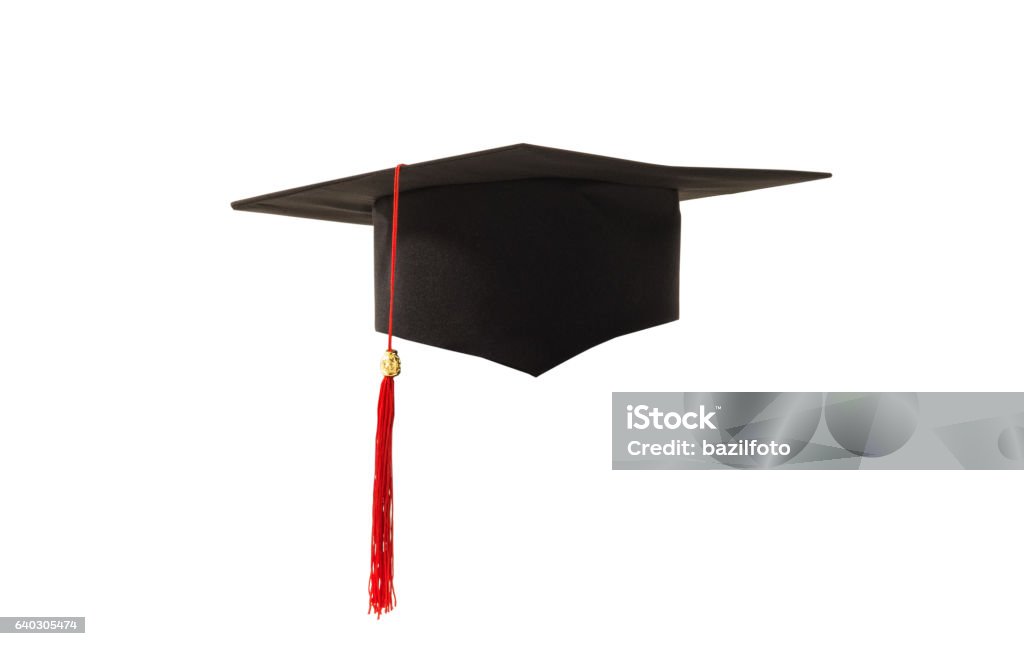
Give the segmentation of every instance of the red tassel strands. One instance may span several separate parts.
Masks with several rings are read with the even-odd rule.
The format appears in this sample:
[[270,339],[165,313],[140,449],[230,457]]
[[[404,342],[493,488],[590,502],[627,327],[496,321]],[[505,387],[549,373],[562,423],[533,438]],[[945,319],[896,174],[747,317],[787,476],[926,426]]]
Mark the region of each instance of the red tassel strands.
[[394,305],[395,263],[397,248],[400,164],[394,170],[394,181],[391,238],[388,333],[388,347],[380,365],[383,376],[379,394],[372,520],[371,549],[371,567],[368,587],[369,595],[369,613],[376,613],[378,617],[394,608],[396,604],[394,585],[392,446],[394,414],[394,377],[400,374],[401,368],[399,357],[392,347],[392,332]]
[[393,533],[392,450],[392,429],[394,417],[394,377],[385,375],[381,384],[378,405],[378,419],[376,439],[376,454],[372,519],[371,568],[369,582],[369,612],[375,612],[378,616],[393,609],[396,601],[393,583]]

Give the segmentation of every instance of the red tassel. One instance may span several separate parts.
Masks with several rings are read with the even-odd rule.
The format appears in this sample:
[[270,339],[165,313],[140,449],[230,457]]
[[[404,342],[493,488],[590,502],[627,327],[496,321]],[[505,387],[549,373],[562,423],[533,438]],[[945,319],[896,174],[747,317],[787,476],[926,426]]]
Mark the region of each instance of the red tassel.
[[378,405],[378,417],[376,437],[376,453],[372,518],[371,567],[369,582],[369,613],[375,612],[378,618],[395,607],[396,599],[393,583],[393,507],[392,462],[392,438],[394,415],[394,377],[385,375],[381,384]]
[[392,444],[394,414],[394,379],[401,371],[400,359],[392,347],[395,282],[395,271],[397,248],[399,192],[401,164],[395,167],[392,214],[389,296],[388,337],[387,350],[379,366],[384,377],[379,392],[373,505],[372,509],[371,568],[368,587],[369,595],[369,613],[375,612],[378,618],[396,606],[394,583]]

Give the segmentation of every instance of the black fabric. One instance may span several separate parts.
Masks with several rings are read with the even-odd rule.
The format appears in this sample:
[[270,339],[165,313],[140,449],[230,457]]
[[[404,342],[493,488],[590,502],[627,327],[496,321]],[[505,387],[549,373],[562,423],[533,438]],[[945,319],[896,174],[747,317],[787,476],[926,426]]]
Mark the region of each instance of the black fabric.
[[[678,201],[784,185],[829,177],[828,173],[783,170],[677,167],[645,163],[526,144],[509,146],[409,165],[402,172],[402,191],[449,185],[541,178],[581,179],[637,186],[669,188],[676,192]],[[375,201],[392,193],[393,167],[382,170],[237,201],[232,204],[234,209],[370,225],[372,205]]]
[[[536,376],[581,352],[614,337],[678,319],[680,219],[677,190],[568,179],[529,179],[405,190],[407,173],[403,168],[399,221],[394,328],[397,337],[482,357]],[[376,330],[387,332],[391,212],[390,195],[373,203]]]

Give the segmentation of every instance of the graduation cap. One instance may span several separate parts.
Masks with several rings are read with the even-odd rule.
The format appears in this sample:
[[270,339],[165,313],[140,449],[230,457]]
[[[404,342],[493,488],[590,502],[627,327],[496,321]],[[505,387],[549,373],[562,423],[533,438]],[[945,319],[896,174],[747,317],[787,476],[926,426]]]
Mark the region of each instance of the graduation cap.
[[680,201],[827,178],[831,174],[799,171],[677,167],[638,162],[525,144],[510,146],[387,169],[235,201],[235,209],[374,226],[375,328],[389,335],[379,401],[369,608],[379,615],[395,605],[392,583],[391,434],[395,377],[401,366],[392,346],[392,336],[481,357],[536,376],[606,340],[679,319]]

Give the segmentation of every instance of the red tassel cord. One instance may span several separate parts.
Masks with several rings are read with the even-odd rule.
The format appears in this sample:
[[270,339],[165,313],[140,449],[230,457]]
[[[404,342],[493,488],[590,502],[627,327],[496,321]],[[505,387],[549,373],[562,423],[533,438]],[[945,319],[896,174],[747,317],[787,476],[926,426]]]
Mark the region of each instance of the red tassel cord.
[[376,613],[378,617],[396,607],[396,598],[393,581],[394,571],[392,448],[394,413],[394,377],[401,373],[401,365],[397,354],[392,347],[392,330],[394,306],[395,264],[397,246],[400,165],[395,167],[394,180],[391,239],[388,333],[388,349],[380,363],[383,376],[379,394],[374,485],[372,515],[371,553],[371,567],[368,587],[369,595],[369,613]]

